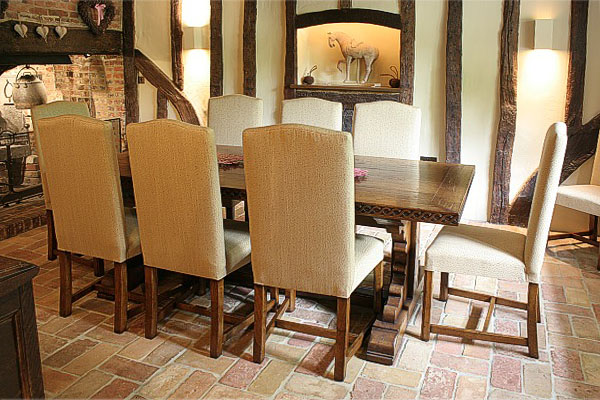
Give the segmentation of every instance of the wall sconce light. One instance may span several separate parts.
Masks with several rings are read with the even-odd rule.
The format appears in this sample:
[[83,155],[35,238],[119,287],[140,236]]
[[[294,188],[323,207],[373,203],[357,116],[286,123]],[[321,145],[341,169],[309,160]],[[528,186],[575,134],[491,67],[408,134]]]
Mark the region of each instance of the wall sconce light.
[[538,19],[534,21],[534,49],[553,49],[553,19]]
[[204,49],[210,49],[209,40],[210,36],[209,25],[205,25],[200,27],[183,27],[183,50]]

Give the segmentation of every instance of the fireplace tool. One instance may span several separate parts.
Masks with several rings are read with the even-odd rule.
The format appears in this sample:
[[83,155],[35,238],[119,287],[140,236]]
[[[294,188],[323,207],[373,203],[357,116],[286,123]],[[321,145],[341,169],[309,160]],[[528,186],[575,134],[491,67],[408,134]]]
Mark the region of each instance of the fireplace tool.
[[8,191],[4,194],[0,194],[0,204],[6,207],[11,203],[15,202],[17,203],[25,199],[42,194],[42,188],[41,184],[16,189],[16,187],[21,186],[23,182],[26,160],[27,156],[31,154],[29,136],[28,132],[20,133],[16,133],[8,130],[0,131],[0,162],[5,164],[7,173],[6,182],[0,182],[0,187],[7,187]]

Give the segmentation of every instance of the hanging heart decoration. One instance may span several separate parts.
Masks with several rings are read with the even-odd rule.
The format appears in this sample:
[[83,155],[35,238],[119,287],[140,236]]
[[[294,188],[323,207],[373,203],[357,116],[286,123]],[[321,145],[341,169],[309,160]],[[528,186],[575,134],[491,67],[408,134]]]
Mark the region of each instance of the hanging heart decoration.
[[56,26],[55,29],[55,31],[60,40],[61,39],[67,34],[67,28],[62,26]]
[[14,30],[23,38],[25,38],[27,35],[28,28],[25,24],[21,23],[18,23],[14,25]]
[[47,42],[47,37],[49,32],[49,28],[46,26],[39,26],[37,27],[36,28],[36,33],[40,36]]
[[110,0],[79,0],[78,5],[78,12],[83,21],[90,29],[94,34],[99,35],[104,33],[114,18],[115,14],[115,8],[113,2]]

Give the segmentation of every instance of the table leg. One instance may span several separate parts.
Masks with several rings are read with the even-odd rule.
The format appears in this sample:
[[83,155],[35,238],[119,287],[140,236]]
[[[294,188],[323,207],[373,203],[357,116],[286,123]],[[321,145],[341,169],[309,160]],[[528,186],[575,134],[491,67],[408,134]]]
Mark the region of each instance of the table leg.
[[367,349],[367,360],[388,365],[392,365],[408,321],[414,313],[419,295],[417,291],[422,273],[419,268],[418,255],[418,222],[405,222],[406,251],[406,266],[395,265],[392,259],[392,277],[388,291],[388,295],[383,314],[378,317],[372,328]]

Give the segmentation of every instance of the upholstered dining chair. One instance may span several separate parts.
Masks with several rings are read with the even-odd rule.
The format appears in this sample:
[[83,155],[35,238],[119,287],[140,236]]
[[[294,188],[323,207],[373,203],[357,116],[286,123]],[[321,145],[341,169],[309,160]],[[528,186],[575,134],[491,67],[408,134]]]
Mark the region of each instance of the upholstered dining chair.
[[357,103],[354,108],[353,126],[354,150],[356,155],[405,159],[412,160],[419,160],[419,149],[421,118],[421,110],[416,107],[393,101],[377,101],[366,103]]
[[[38,157],[41,176],[43,194],[46,208],[47,226],[48,260],[54,260],[57,256],[57,247],[55,230],[51,199],[49,193],[44,160],[44,155],[39,146],[39,135],[37,127],[38,121],[44,118],[53,117],[64,115],[78,115],[88,117],[90,116],[89,110],[87,104],[83,102],[57,101],[36,106],[31,109],[31,116]],[[92,262],[96,276],[102,276],[104,272],[102,261],[97,259]],[[89,263],[85,260],[75,257],[78,262]]]
[[[600,248],[598,238],[598,219],[600,215],[600,151],[596,151],[593,166],[592,175],[589,184],[565,185],[559,186],[557,194],[556,204],[565,207],[588,214],[589,214],[589,227],[588,231],[582,232],[573,232],[550,235],[549,240],[569,238],[573,238]],[[596,267],[600,270],[600,251]],[[600,146],[600,137],[599,135],[598,146]]]
[[[419,149],[421,118],[421,110],[416,107],[393,101],[378,101],[366,103],[357,103],[354,109],[353,126],[354,150],[356,155],[404,159],[413,160],[419,160]],[[392,264],[398,259],[402,259],[398,255],[405,253],[409,246],[403,246],[407,239],[404,227],[388,221],[365,216],[357,217],[357,225],[366,226],[386,229],[392,238],[392,244],[390,257]]]
[[[383,242],[376,238],[354,234],[354,187],[352,138],[349,133],[291,124],[248,129],[244,133],[245,177],[250,217],[249,222],[253,249],[251,258],[255,285],[255,312],[253,359],[259,364],[265,358],[265,339],[275,326],[315,335],[336,339],[334,379],[344,380],[347,362],[359,348],[364,338],[364,330],[349,346],[350,295],[370,272],[374,271],[374,307],[376,312],[380,312],[383,280]],[[337,329],[318,328],[281,319],[291,300],[287,296],[268,325],[266,319],[267,309],[265,286],[290,289],[333,297],[337,298]]]
[[[567,141],[566,127],[564,123],[556,123],[550,127],[546,135],[526,234],[489,226],[460,225],[456,227],[444,227],[426,251],[421,335],[423,340],[428,341],[431,333],[503,343],[528,346],[529,356],[538,359],[537,322],[541,322],[539,302],[539,283],[545,252]],[[442,274],[440,294],[440,300],[445,301],[452,295],[483,301],[489,303],[488,311],[481,330],[459,328],[431,323],[432,282],[434,271]],[[527,282],[528,286],[527,302],[521,302],[509,299],[448,287],[448,273],[456,273],[508,280]],[[527,336],[523,337],[487,332],[495,304],[527,310]]]
[[127,129],[130,162],[145,266],[145,332],[147,339],[157,335],[157,268],[210,280],[211,301],[210,312],[188,304],[187,310],[210,315],[211,319],[210,342],[210,355],[215,358],[221,355],[224,335],[224,277],[250,262],[250,237],[247,223],[231,220],[223,220],[221,212],[221,198],[215,139],[212,129],[192,125],[177,121],[164,119],[129,125]]
[[343,107],[342,103],[330,101],[312,97],[290,99],[282,101],[282,116],[281,120],[282,124],[301,124],[338,131],[342,130]]
[[262,126],[263,116],[263,100],[258,98],[237,94],[209,98],[208,107],[208,127],[212,128],[214,132],[216,145],[242,146],[242,132],[247,128],[257,127]]
[[71,254],[76,253],[114,262],[115,308],[114,329],[118,334],[126,329],[127,321],[128,286],[126,261],[141,254],[138,227],[134,209],[125,209],[123,204],[118,163],[110,123],[83,116],[68,115],[42,119],[37,122],[40,147],[44,155],[47,180],[55,220],[58,243],[60,267],[60,316],[71,315],[72,303],[92,290],[90,286],[72,294],[71,265]]
[[[242,132],[247,128],[258,127],[263,125],[263,100],[258,98],[237,94],[209,98],[208,107],[208,127],[214,130],[215,140],[217,145],[242,146]],[[234,219],[234,210],[239,201],[230,201],[223,205],[226,211],[226,219]]]

